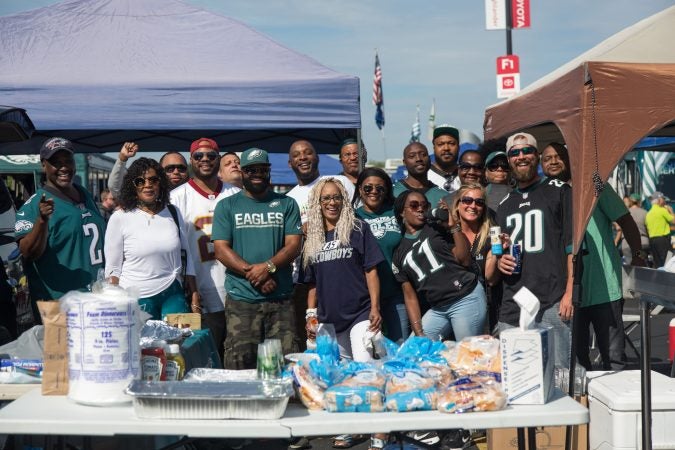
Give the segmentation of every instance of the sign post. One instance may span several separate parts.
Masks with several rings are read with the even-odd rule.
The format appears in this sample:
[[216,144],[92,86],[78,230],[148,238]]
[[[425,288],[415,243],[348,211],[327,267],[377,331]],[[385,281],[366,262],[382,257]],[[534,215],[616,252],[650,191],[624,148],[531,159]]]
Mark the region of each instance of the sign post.
[[508,98],[520,91],[520,80],[519,59],[517,55],[505,55],[497,58],[497,98]]

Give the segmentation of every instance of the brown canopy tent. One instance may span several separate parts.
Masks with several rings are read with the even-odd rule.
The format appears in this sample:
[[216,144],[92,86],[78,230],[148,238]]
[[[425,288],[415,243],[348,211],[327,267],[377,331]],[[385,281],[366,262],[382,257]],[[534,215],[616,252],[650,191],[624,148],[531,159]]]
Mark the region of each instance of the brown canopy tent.
[[598,180],[606,181],[614,167],[645,136],[675,136],[675,16],[675,5],[617,33],[597,46],[535,82],[512,98],[487,108],[484,123],[485,139],[497,138],[521,131],[532,133],[542,147],[553,141],[565,142],[569,150],[574,181],[573,189],[574,215],[574,254],[578,253],[585,228],[591,214],[598,194],[594,188],[594,175],[598,175]]

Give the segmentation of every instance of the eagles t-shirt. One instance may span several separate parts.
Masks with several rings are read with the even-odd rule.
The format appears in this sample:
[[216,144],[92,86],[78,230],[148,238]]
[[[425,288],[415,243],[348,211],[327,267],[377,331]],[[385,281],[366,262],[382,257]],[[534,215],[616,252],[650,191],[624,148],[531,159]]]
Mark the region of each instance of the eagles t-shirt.
[[[251,264],[266,262],[284,246],[286,235],[301,235],[302,233],[298,206],[294,200],[284,195],[271,192],[261,201],[247,196],[243,190],[218,202],[214,211],[211,241],[224,240],[231,243],[233,251]],[[289,297],[292,291],[292,272],[291,265],[278,268],[273,276],[278,285],[274,292],[266,295],[255,289],[245,277],[233,271],[228,272],[225,282],[226,293],[233,299],[251,303],[260,303],[270,300],[284,299]]]
[[326,232],[324,247],[314,257],[311,264],[301,272],[301,280],[305,283],[312,283],[316,285],[316,292],[318,304],[318,318],[321,323],[330,323],[334,325],[336,332],[340,333],[346,330],[354,324],[368,319],[371,306],[370,298],[365,275],[365,271],[374,267],[384,260],[382,253],[368,225],[362,221],[357,219],[358,229],[353,230],[350,236],[350,242],[348,246],[342,246],[335,236],[334,230]]
[[514,189],[500,204],[497,213],[497,220],[502,232],[510,234],[512,242],[521,244],[522,273],[509,276],[502,276],[504,290],[499,320],[517,327],[520,313],[520,309],[513,299],[514,294],[522,287],[526,287],[540,300],[540,314],[560,301],[565,291],[567,280],[567,256],[572,250],[572,230],[571,187],[558,179],[545,178],[524,189]]
[[462,298],[472,292],[476,286],[478,277],[470,268],[462,266],[453,255],[451,251],[454,246],[454,240],[449,232],[442,231],[429,225],[425,225],[422,229],[413,235],[405,234],[393,256],[392,270],[398,282],[410,282],[415,290],[432,306],[441,306]]

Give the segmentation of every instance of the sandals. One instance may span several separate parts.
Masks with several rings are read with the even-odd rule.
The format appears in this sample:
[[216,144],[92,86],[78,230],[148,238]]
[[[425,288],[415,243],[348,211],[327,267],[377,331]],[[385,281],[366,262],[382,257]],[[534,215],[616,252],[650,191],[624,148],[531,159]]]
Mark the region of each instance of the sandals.
[[352,435],[346,434],[336,436],[332,440],[332,448],[345,449],[350,448],[355,445],[354,438]]
[[370,445],[368,450],[381,450],[385,448],[386,442],[382,439],[380,439],[375,437],[371,437],[370,440]]

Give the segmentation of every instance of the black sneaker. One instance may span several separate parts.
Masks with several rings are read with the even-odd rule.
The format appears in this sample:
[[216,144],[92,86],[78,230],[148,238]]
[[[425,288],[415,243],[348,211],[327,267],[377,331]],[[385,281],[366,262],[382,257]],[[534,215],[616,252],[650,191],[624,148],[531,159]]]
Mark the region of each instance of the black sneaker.
[[473,444],[470,431],[463,429],[456,429],[454,430],[448,430],[444,435],[441,441],[440,450],[462,450],[469,449]]
[[429,446],[437,446],[441,442],[441,438],[437,431],[428,431],[412,431],[406,434],[414,440]]

